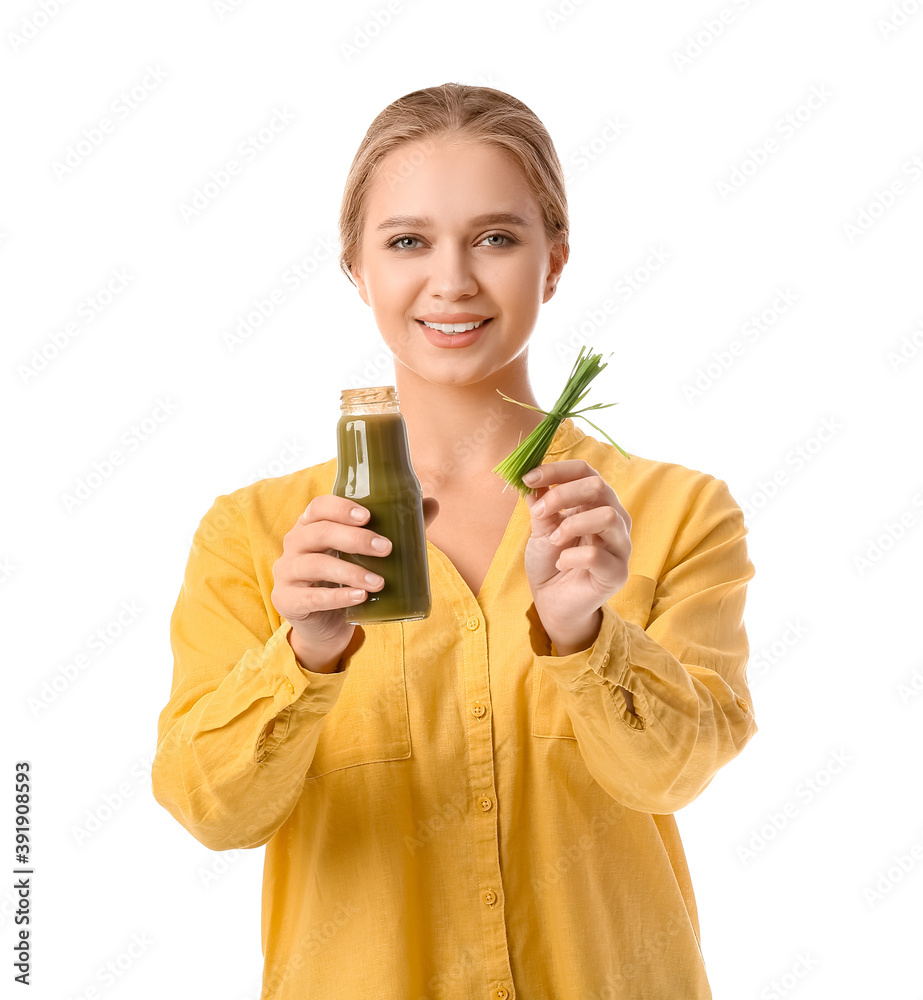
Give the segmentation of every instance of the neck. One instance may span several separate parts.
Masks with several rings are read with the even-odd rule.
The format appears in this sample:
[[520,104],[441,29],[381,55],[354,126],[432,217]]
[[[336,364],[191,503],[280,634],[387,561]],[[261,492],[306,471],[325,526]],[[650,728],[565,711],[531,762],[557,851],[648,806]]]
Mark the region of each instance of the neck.
[[515,449],[542,420],[544,415],[505,400],[497,390],[523,403],[538,406],[529,382],[526,351],[508,366],[486,379],[475,384],[455,386],[431,383],[395,360],[395,383],[408,433],[412,461],[425,493],[453,483],[458,478],[469,479],[486,476]]

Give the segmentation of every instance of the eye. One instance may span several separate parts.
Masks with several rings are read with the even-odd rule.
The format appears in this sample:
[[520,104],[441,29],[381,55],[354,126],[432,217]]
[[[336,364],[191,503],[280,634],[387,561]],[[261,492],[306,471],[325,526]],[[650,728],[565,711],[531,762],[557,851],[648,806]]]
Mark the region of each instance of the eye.
[[498,248],[508,246],[518,242],[513,238],[505,234],[496,233],[486,235],[484,240],[495,239],[505,240],[507,243],[494,243],[490,245]]
[[413,242],[420,242],[417,238],[408,236],[400,236],[393,239],[387,243],[387,247],[391,248],[395,248],[399,250],[411,250],[416,248],[414,247],[400,246],[397,245],[406,241]]

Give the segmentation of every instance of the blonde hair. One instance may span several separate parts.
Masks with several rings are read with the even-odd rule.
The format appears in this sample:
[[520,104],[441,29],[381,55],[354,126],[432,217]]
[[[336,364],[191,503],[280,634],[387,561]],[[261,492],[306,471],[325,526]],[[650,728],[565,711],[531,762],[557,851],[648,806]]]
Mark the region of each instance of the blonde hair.
[[439,86],[414,91],[394,101],[378,114],[367,131],[354,157],[346,182],[339,215],[340,267],[355,285],[351,270],[358,256],[364,220],[364,197],[367,185],[382,159],[400,145],[441,136],[490,144],[509,154],[520,167],[540,207],[547,237],[552,243],[561,242],[566,255],[569,224],[563,170],[549,134],[541,121],[529,107],[509,94],[489,87],[447,83]]

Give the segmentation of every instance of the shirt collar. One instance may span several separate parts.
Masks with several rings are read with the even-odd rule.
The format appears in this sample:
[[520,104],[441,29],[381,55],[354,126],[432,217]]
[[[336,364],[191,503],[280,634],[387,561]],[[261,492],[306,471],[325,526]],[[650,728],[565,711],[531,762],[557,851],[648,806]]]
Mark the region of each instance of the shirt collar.
[[587,436],[581,429],[576,426],[572,418],[566,418],[559,426],[546,453],[546,457],[565,453],[576,445]]

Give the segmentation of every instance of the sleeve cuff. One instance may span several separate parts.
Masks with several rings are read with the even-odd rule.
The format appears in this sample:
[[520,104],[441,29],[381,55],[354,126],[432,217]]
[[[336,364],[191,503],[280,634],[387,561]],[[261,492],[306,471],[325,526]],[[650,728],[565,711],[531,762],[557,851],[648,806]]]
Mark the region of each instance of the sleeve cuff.
[[304,711],[316,714],[323,714],[330,711],[336,702],[348,671],[348,666],[335,672],[327,673],[306,670],[300,666],[288,638],[293,624],[283,619],[282,624],[265,645],[263,668],[273,677],[278,678],[275,690],[276,706],[279,712],[290,707],[295,711]]
[[554,677],[557,683],[568,690],[577,690],[590,684],[597,683],[599,678],[631,690],[629,681],[630,669],[628,658],[628,637],[625,620],[606,602],[601,607],[602,619],[597,637],[589,648],[564,655],[557,655],[556,649],[539,623],[532,605],[533,625],[529,634],[536,665],[540,667]]

